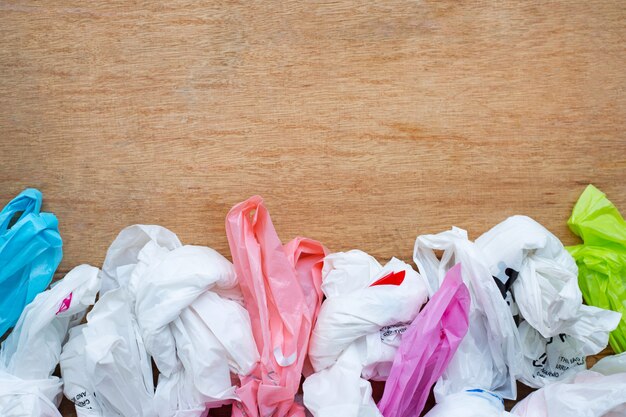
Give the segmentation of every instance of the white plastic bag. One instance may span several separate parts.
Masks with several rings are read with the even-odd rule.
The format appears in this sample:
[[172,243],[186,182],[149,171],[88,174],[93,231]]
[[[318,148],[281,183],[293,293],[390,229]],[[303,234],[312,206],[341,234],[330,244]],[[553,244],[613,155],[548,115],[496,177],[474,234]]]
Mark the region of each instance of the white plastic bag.
[[511,413],[516,416],[527,417],[558,417],[562,416],[575,417],[626,417],[626,352],[619,355],[605,358],[601,360],[590,370],[572,374],[562,380],[548,385],[532,393],[514,407]]
[[424,416],[426,417],[505,417],[511,415],[505,410],[503,400],[497,395],[484,390],[477,389],[462,391],[443,397],[441,401]]
[[383,267],[372,257],[361,251],[353,250],[348,252],[328,255],[324,260],[322,289],[326,298],[320,310],[312,336],[309,351],[309,357],[316,372],[307,378],[303,385],[305,407],[316,417],[360,417],[381,416],[371,396],[371,386],[367,379],[385,380],[389,373],[402,333],[418,313],[420,308],[427,300],[427,287],[421,276],[407,264],[394,258]]
[[[469,389],[482,389],[496,394],[500,397],[512,399],[516,398],[516,377],[520,373],[522,365],[520,354],[521,348],[516,326],[508,305],[494,281],[480,252],[468,238],[465,230],[456,227],[435,235],[421,235],[416,240],[414,251],[414,260],[420,273],[428,279],[431,295],[439,288],[448,270],[457,263],[461,263],[463,279],[470,291],[471,303],[469,318],[469,329],[452,360],[436,386],[434,391],[438,403],[443,401],[446,396]],[[443,250],[440,262],[436,256],[434,250]]]
[[124,416],[153,417],[157,416],[153,403],[154,387],[151,361],[145,350],[127,293],[122,287],[103,294],[87,316],[88,323],[74,328],[70,334],[70,339],[64,347],[61,357],[61,372],[65,382],[64,395],[75,404],[78,417],[105,416]]
[[[103,269],[107,291],[88,317],[88,322],[64,362],[78,388],[65,393],[76,403],[78,411],[86,412],[79,396],[94,396],[88,400],[97,404],[98,416],[113,412],[121,416],[203,416],[206,410],[237,399],[230,372],[247,374],[259,358],[253,341],[248,314],[240,303],[241,296],[232,264],[216,251],[200,246],[183,246],[175,235],[163,227],[139,225],[124,229],[109,248]],[[152,386],[150,356],[154,359],[160,373],[156,390]],[[105,317],[114,315],[124,318],[124,322],[105,323]],[[103,360],[108,355],[118,355],[116,363],[110,364]],[[85,341],[85,354],[79,351],[81,336]],[[122,339],[123,343],[107,343],[107,338]],[[94,379],[103,381],[85,387]],[[82,362],[87,372],[80,374]],[[125,373],[133,368],[132,377]]]
[[52,375],[59,361],[63,343],[67,336],[69,329],[81,321],[87,308],[94,303],[96,295],[100,287],[99,269],[86,265],[81,265],[70,271],[67,275],[48,290],[38,295],[23,311],[14,329],[2,345],[0,352],[0,414],[4,417],[30,416],[34,417],[47,416],[60,416],[57,407],[61,401],[63,384],[61,379]]
[[525,365],[520,380],[531,387],[539,388],[550,381],[556,380],[585,368],[585,356],[598,353],[607,346],[609,332],[616,327],[620,319],[619,313],[588,306],[582,304],[582,295],[578,286],[576,264],[559,240],[540,224],[526,216],[512,216],[494,227],[476,240],[476,245],[484,255],[492,275],[502,282],[502,286],[510,288],[523,322],[518,326],[520,334]]

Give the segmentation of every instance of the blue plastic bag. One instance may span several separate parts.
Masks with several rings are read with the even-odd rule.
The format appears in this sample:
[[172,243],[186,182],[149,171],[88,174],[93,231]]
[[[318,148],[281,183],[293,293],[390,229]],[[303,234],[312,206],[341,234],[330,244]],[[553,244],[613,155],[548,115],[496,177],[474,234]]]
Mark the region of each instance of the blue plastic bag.
[[33,300],[37,294],[46,289],[50,283],[54,273],[62,258],[62,241],[58,229],[58,220],[52,213],[40,213],[42,201],[42,195],[40,191],[28,188],[12,200],[0,213],[0,337],[16,323],[25,306]]

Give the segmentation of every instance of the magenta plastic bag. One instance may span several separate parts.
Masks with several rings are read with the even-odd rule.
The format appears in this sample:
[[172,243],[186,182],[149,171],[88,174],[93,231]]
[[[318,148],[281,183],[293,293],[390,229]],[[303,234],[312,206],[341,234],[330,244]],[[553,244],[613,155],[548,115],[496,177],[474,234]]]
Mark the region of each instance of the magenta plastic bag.
[[299,237],[284,246],[277,235],[261,197],[254,196],[232,208],[226,217],[226,230],[234,264],[251,322],[254,338],[261,358],[260,362],[250,375],[240,376],[241,386],[237,392],[241,400],[233,405],[233,417],[256,417],[260,416],[285,417],[304,417],[304,408],[293,401],[299,387],[311,331],[322,300],[321,285],[321,269],[326,250],[319,242]]
[[442,374],[468,330],[468,317],[470,302],[469,292],[461,277],[461,264],[457,264],[447,272],[444,282],[403,335],[401,344],[395,356],[389,377],[386,383],[383,395],[378,407],[384,417],[410,417],[419,416],[429,395],[432,386]]

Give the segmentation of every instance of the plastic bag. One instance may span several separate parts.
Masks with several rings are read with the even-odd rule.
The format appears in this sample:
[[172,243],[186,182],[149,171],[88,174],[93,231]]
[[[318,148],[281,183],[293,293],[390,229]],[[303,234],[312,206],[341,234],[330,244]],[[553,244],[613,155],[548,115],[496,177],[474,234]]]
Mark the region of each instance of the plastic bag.
[[125,289],[119,288],[102,295],[87,316],[88,323],[72,329],[69,340],[64,347],[61,357],[61,371],[64,382],[64,395],[75,404],[77,417],[107,417],[111,416],[122,417],[157,417],[153,401],[154,392],[152,366],[149,356],[146,351]]
[[254,339],[260,355],[260,361],[251,374],[240,374],[242,386],[236,391],[242,401],[233,405],[233,416],[254,416],[293,417],[304,416],[303,407],[293,401],[298,390],[310,335],[321,300],[321,262],[326,252],[325,248],[318,242],[306,239],[298,238],[283,247],[275,231],[268,212],[259,196],[255,196],[231,208],[226,219],[226,230],[232,255],[247,309],[250,315]]
[[454,393],[442,398],[424,417],[500,417],[511,416],[505,409],[504,403],[498,395],[482,389],[472,389]]
[[617,329],[610,333],[609,339],[612,348],[616,353],[626,351],[626,298],[626,223],[615,206],[607,199],[605,194],[590,184],[583,192],[575,206],[568,222],[570,229],[583,240],[583,244],[566,248],[576,261],[579,270],[578,277],[578,282],[584,298],[587,304],[621,313],[622,317]]
[[[42,201],[42,194],[37,189],[26,189],[5,206],[0,213],[0,336],[16,323],[25,306],[33,300],[35,296],[47,288],[62,257],[62,242],[58,229],[58,220],[53,214],[40,212]],[[15,223],[11,224],[18,215],[20,216]]]
[[[484,390],[503,398],[516,399],[516,378],[521,372],[524,365],[520,356],[521,345],[517,329],[509,307],[490,272],[483,255],[469,239],[465,230],[455,227],[450,230],[433,235],[421,235],[416,240],[414,250],[414,260],[421,274],[428,278],[431,294],[438,289],[449,269],[458,262],[462,264],[462,277],[470,292],[471,302],[469,317],[469,329],[458,349],[436,386],[434,391],[438,403],[443,402],[446,396],[466,390]],[[442,250],[441,262],[435,254],[435,250]],[[487,403],[491,401],[492,395],[486,395]]]
[[[233,265],[216,251],[206,247],[182,245],[174,234],[159,226],[135,225],[123,230],[110,247],[103,269],[107,290],[88,317],[88,323],[70,344],[62,366],[65,372],[69,371],[76,385],[65,392],[81,412],[97,410],[96,415],[107,415],[115,409],[122,416],[206,416],[206,410],[237,399],[230,372],[249,373],[258,359],[247,313],[241,304],[241,298]],[[152,388],[151,356],[160,372],[156,391]],[[114,363],[107,363],[106,358],[111,355],[120,358]],[[88,409],[86,400],[96,405]],[[120,344],[107,342],[121,339]],[[81,367],[89,371],[81,374]],[[81,353],[81,343],[86,346]]]
[[303,384],[304,402],[308,410],[316,417],[365,417],[381,415],[371,396],[371,386],[368,379],[387,380],[402,335],[427,299],[427,289],[423,278],[407,264],[394,258],[383,267],[372,257],[361,251],[353,250],[348,252],[328,255],[324,260],[322,289],[326,298],[320,310],[311,340],[309,355],[315,374],[309,376]]
[[582,304],[582,295],[578,285],[576,264],[559,240],[540,224],[528,217],[522,216],[512,216],[494,227],[476,240],[476,245],[485,257],[492,275],[505,287],[511,288],[512,294],[523,320],[518,327],[525,364],[520,380],[531,387],[539,388],[548,382],[562,378],[571,373],[584,369],[586,356],[596,354],[607,346],[609,332],[617,326],[621,315],[614,312]]
[[622,417],[626,416],[626,352],[622,354],[602,359],[590,370],[585,370],[549,385],[532,393],[517,404],[511,411],[513,415],[525,417]]
[[84,264],[73,269],[50,289],[40,294],[25,308],[14,329],[2,345],[0,351],[0,413],[3,417],[24,416],[38,417],[43,416],[56,417],[61,416],[57,409],[62,397],[62,380],[52,375],[58,363],[64,341],[69,329],[81,321],[87,308],[94,303],[100,284],[98,269]]
[[461,263],[449,270],[442,285],[402,336],[402,341],[397,352],[378,407],[384,417],[412,417],[420,415],[429,395],[431,387],[443,373],[468,329],[468,314],[470,306],[470,294],[461,277]]

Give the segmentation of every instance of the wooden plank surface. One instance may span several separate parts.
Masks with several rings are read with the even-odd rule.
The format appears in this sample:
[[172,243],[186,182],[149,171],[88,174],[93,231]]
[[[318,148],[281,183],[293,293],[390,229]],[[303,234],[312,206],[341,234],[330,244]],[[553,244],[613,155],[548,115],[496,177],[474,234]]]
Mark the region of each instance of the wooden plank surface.
[[[468,229],[473,238],[510,214],[524,213],[540,221],[567,243],[576,242],[564,224],[582,187],[591,181],[626,211],[626,9],[621,1],[586,0],[562,2],[456,1],[381,1],[372,6],[350,1],[300,2],[288,1],[145,2],[135,1],[0,1],[0,201],[5,202],[27,185],[43,190],[46,209],[58,214],[66,248],[60,276],[79,263],[101,264],[108,245],[123,226],[139,222],[161,224],[174,230],[185,243],[209,245],[227,254],[223,221],[229,207],[255,193],[264,196],[283,240],[302,234],[323,241],[332,251],[361,248],[383,260],[393,255],[409,261],[415,235],[440,231],[454,225]],[[66,405],[64,415],[74,415]]]

